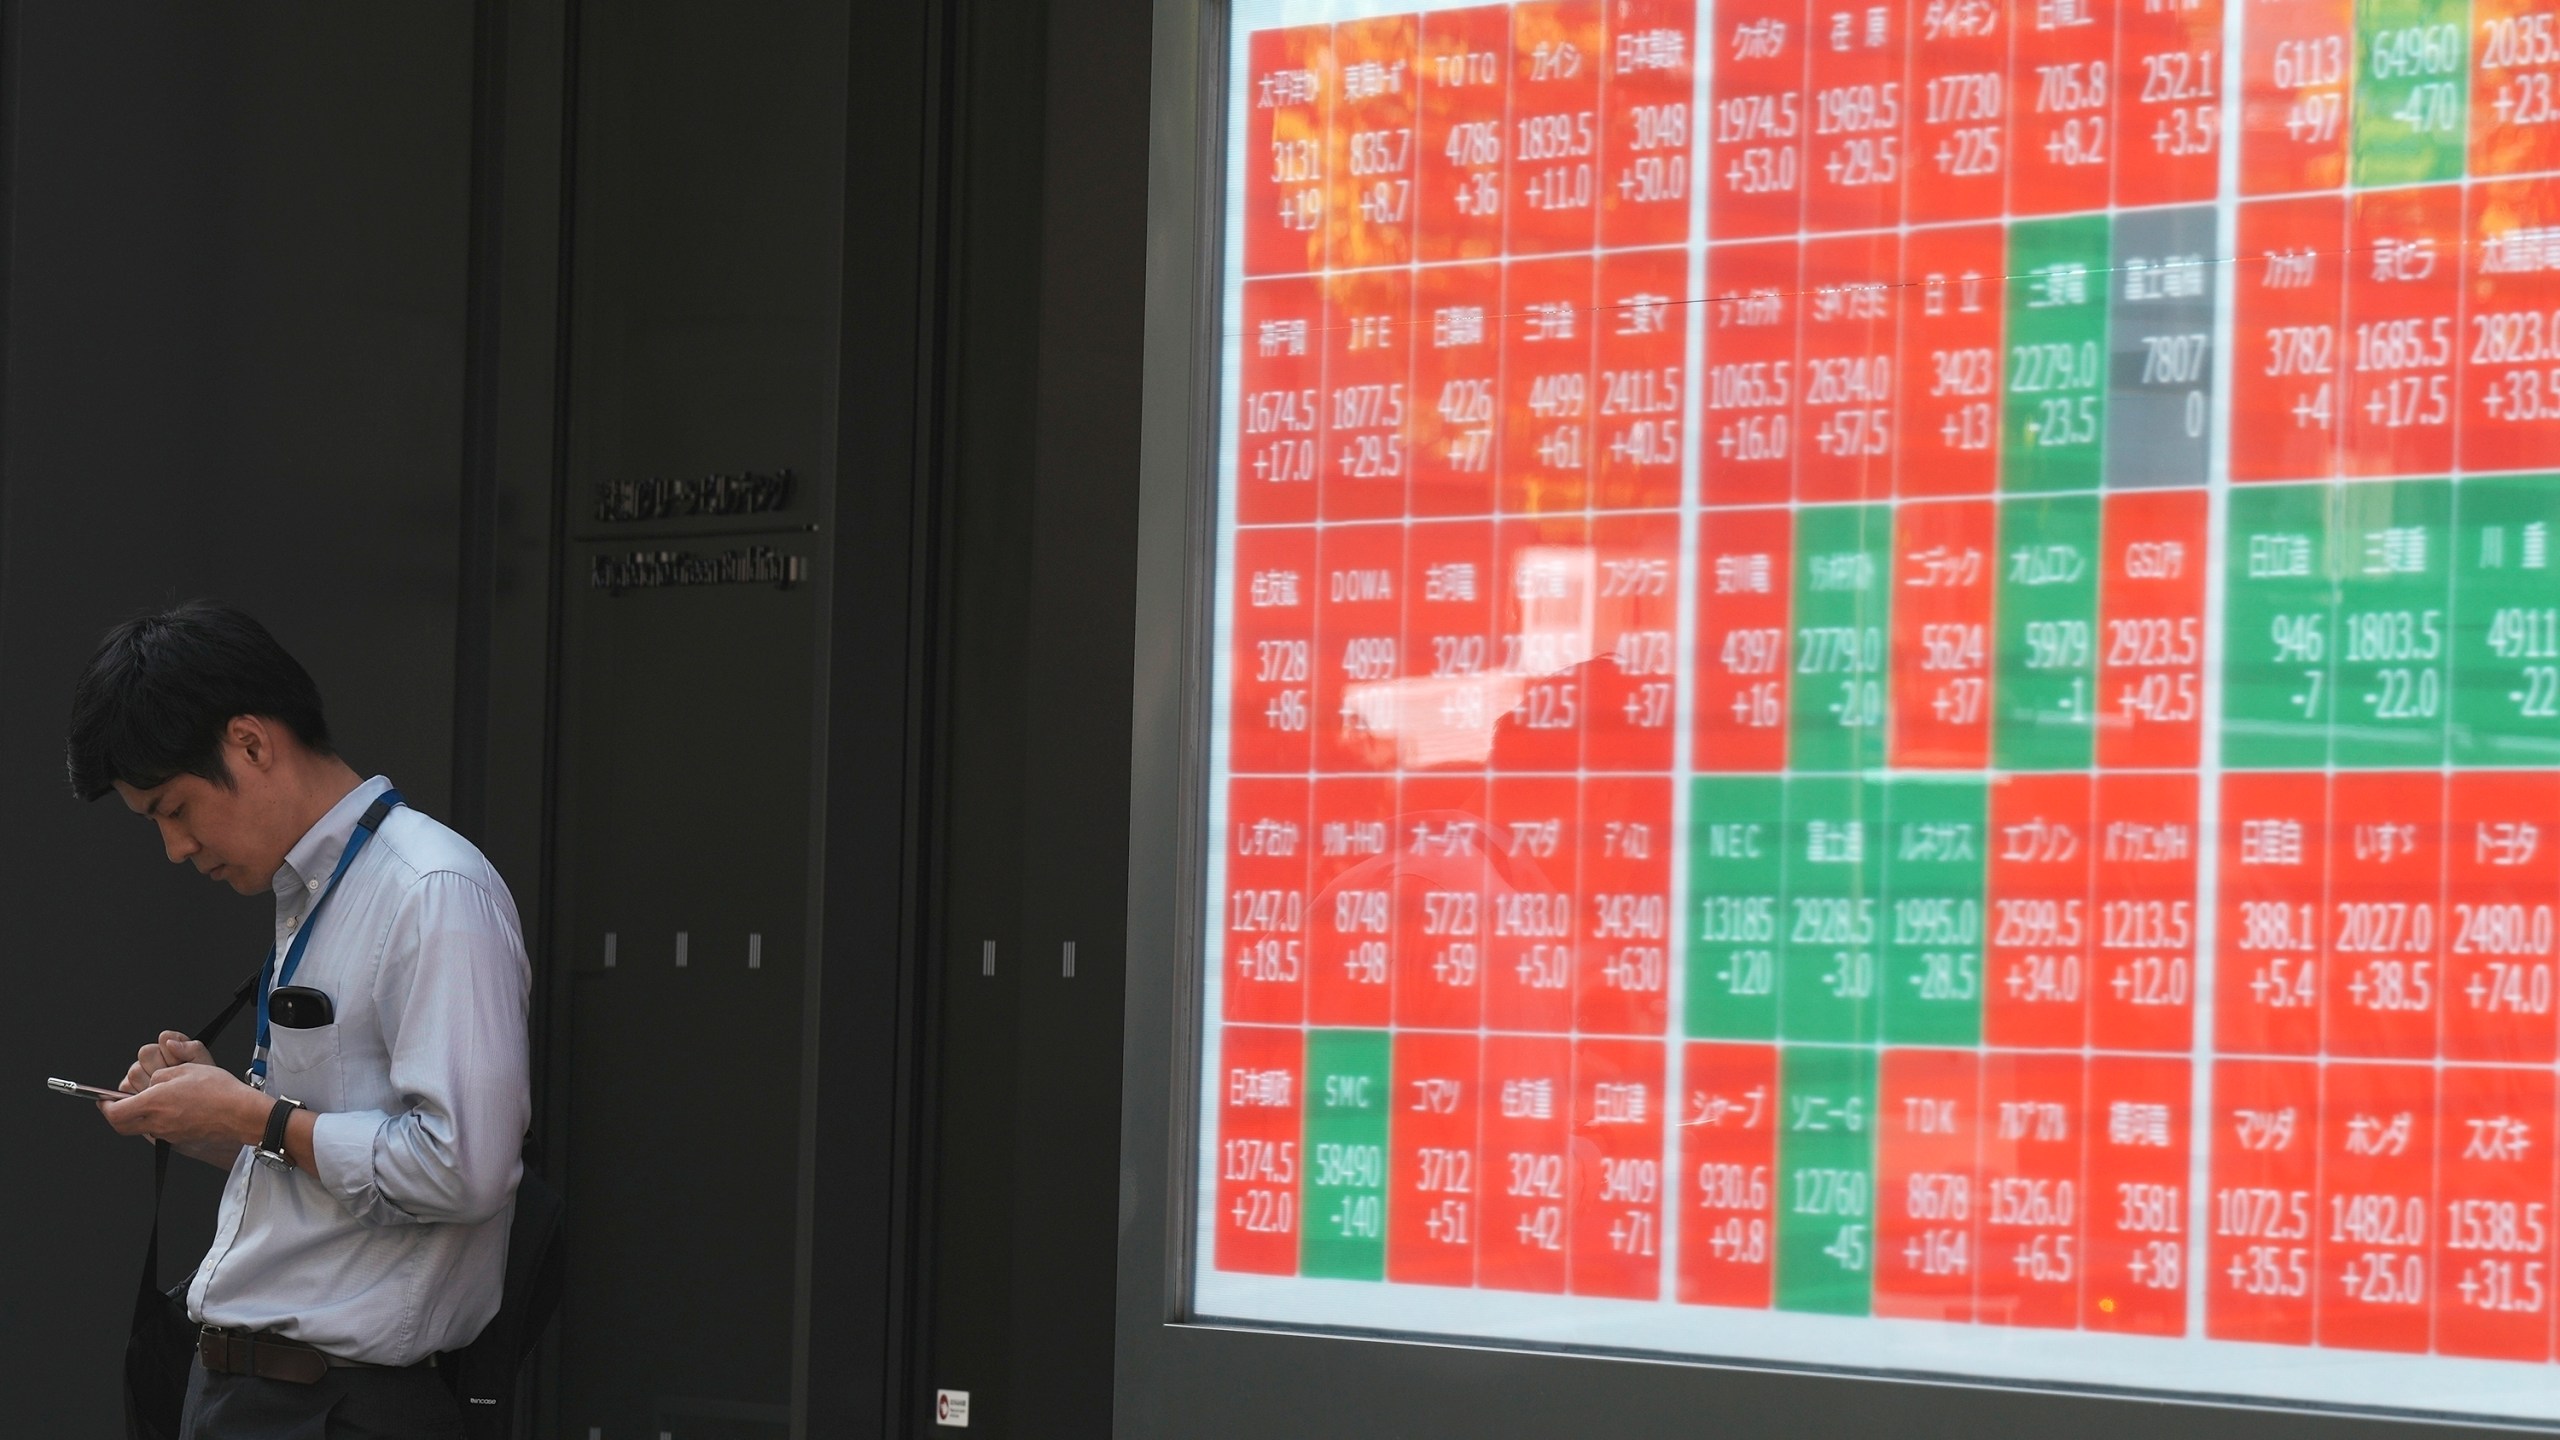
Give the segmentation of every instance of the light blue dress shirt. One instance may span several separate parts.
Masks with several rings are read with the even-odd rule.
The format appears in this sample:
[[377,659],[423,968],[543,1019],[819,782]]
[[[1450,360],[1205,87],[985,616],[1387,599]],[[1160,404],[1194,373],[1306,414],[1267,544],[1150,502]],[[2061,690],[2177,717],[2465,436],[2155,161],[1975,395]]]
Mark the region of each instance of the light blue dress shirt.
[[[201,1323],[281,1333],[341,1358],[400,1366],[469,1344],[499,1305],[521,1148],[530,1118],[527,1019],[531,974],[511,893],[477,848],[435,820],[404,807],[393,811],[352,863],[320,915],[293,982],[330,995],[336,1023],[316,1028],[271,1027],[268,1089],[314,1110],[314,1172],[261,1164],[249,1146],[234,1161],[221,1203],[215,1240],[189,1287],[189,1313]],[[275,878],[277,951],[284,951],[335,868],[365,810],[391,783],[378,775],[344,796],[291,850]]]

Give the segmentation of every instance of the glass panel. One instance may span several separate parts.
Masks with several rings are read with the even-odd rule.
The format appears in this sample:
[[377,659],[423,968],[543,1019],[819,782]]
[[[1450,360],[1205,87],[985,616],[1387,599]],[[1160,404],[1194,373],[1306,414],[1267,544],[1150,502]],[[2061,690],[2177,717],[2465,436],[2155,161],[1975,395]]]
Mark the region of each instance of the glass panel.
[[1193,1314],[1228,1321],[2543,1421],[2559,1420],[2560,1130],[2560,573],[2560,0],[1520,0],[1512,5],[1236,0],[1229,60],[1216,547]]

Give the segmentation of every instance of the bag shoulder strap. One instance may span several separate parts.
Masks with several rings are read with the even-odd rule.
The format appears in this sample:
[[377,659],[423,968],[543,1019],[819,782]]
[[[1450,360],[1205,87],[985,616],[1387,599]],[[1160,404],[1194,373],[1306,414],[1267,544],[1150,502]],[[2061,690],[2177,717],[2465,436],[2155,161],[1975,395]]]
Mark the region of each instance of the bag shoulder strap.
[[[146,1252],[145,1279],[156,1288],[157,1282],[161,1208],[169,1169],[170,1147],[166,1141],[154,1141],[153,1146],[153,1182],[150,1237]],[[265,968],[263,963],[243,983],[223,1008],[190,1037],[209,1046],[254,997]]]
[[209,1046],[254,997],[265,966],[262,962],[258,970],[253,972],[242,984],[229,1001],[215,1016],[190,1037]]

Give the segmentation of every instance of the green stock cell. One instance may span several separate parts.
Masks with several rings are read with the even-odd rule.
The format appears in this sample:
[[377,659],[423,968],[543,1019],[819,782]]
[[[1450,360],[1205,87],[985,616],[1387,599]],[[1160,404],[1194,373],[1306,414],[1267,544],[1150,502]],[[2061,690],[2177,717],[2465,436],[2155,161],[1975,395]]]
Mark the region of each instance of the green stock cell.
[[2334,642],[2332,764],[2357,767],[2433,767],[2445,760],[2451,657],[2449,568],[2454,484],[2448,479],[2348,484],[2338,494],[2333,527],[2338,593]]
[[1875,1202],[1873,1124],[1876,1101],[1876,1052],[1869,1048],[1790,1046],[1781,1054],[1778,1222],[1775,1287],[1777,1309],[1863,1316],[1869,1311],[1872,1289]]
[[1885,812],[1885,897],[1882,1038],[1887,1043],[1973,1045],[1980,1039],[1983,921],[1985,905],[1987,786],[1980,778],[1943,779],[1902,776],[1889,783]]
[[2095,494],[2002,501],[1999,508],[1999,572],[1996,589],[1992,700],[1994,765],[2013,770],[2086,769],[2093,758],[2098,618],[2100,503]]
[[1690,922],[1686,966],[1686,1034],[1699,1038],[1767,1040],[1777,1035],[1776,971],[1783,908],[1784,782],[1774,776],[1703,777],[1693,783],[1689,839]]
[[1304,1124],[1305,1156],[1301,1272],[1312,1277],[1376,1280],[1384,1275],[1390,1088],[1390,1037],[1385,1031],[1317,1029],[1307,1035]]
[[2331,526],[2335,489],[2325,485],[2234,487],[2229,494],[2223,656],[2222,761],[2234,767],[2320,768],[2328,759],[2334,687],[2331,663],[2335,597]]
[[2464,172],[2470,68],[2468,49],[2469,8],[2465,0],[2358,0],[2355,9],[2356,63],[2351,138],[2353,183],[2360,187],[2459,179]]
[[2462,480],[2455,494],[2456,536],[2452,560],[2453,672],[2451,751],[2456,765],[2560,765],[2560,553],[2560,475]]
[[2110,233],[2106,215],[2018,223],[2009,231],[2010,269],[2006,295],[2007,339],[2000,486],[2007,492],[2045,492],[2095,489],[2100,481],[2107,418]]
[[1883,505],[1811,506],[1797,512],[1792,582],[1793,672],[1789,689],[1790,766],[1798,771],[1844,771],[1878,767],[1884,758],[1892,509]]
[[1863,1044],[1875,1039],[1883,921],[1882,882],[1884,785],[1863,776],[1791,777],[1786,784],[1784,841],[1785,903],[1781,917],[1778,974],[1780,1034],[1786,1038]]

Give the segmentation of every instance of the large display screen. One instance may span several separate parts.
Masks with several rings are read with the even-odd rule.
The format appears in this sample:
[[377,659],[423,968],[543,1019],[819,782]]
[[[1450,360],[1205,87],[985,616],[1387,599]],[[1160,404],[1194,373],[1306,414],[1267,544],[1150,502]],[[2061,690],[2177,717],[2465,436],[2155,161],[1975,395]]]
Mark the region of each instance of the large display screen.
[[1438,8],[1344,0],[1235,0],[1228,34],[1195,1210],[1189,1315],[1220,1320],[2527,1420],[2560,1421],[2555,958],[2560,838],[2560,7],[2551,0],[1543,0]]

